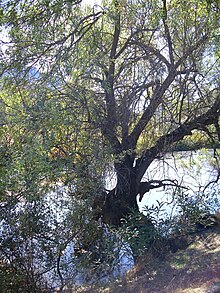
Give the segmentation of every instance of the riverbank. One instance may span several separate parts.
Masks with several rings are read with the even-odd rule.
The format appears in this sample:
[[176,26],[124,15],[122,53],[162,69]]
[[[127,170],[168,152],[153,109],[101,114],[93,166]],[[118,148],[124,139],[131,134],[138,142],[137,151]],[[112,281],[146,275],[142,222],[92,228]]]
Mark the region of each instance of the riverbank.
[[163,259],[154,257],[149,253],[141,257],[138,263],[123,278],[116,280],[105,287],[99,288],[75,288],[74,291],[65,291],[68,292],[81,292],[96,293],[100,292],[111,293],[119,293],[123,292],[128,293],[189,293],[193,292],[196,293],[215,293],[220,292],[220,262],[220,221],[219,224],[215,227],[200,231],[190,236],[191,244],[184,249],[179,249],[174,253],[170,252],[165,255]]

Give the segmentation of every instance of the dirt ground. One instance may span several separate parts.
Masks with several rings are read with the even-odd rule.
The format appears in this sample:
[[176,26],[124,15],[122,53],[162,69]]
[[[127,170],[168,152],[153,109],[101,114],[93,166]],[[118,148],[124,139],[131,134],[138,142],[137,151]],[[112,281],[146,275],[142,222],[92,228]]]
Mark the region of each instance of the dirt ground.
[[115,280],[105,287],[93,288],[77,288],[67,292],[94,293],[220,293],[220,224],[216,227],[205,229],[192,235],[186,235],[189,244],[183,250],[183,247],[175,252],[168,252],[161,258],[156,258],[150,253],[146,254],[122,279]]
[[220,227],[213,229],[209,229],[199,233],[192,238],[192,243],[186,249],[167,254],[163,260],[158,259],[156,260],[150,257],[147,257],[143,260],[126,275],[122,280],[101,292],[117,293],[121,292],[142,293],[188,293],[195,292],[200,293],[204,292],[211,293],[220,293]]

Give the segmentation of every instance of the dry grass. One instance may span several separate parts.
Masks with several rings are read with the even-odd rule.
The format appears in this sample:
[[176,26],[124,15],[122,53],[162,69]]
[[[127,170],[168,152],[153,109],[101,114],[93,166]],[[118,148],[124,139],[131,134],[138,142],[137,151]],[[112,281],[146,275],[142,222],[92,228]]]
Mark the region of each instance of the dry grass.
[[[118,293],[124,292],[133,293],[189,293],[193,292],[202,293],[207,292],[208,288],[214,283],[220,281],[220,227],[205,231],[194,236],[193,243],[184,250],[180,250],[175,253],[168,253],[163,260],[156,259],[150,254],[143,257],[139,263],[120,280],[116,281],[105,288],[88,291],[83,292],[95,292]],[[220,292],[220,290],[215,292]]]
[[183,250],[179,250],[175,253],[167,253],[162,259],[156,258],[150,253],[149,253],[141,258],[136,266],[131,270],[120,280],[116,280],[105,287],[100,288],[82,287],[66,292],[95,293],[168,293],[205,293],[209,292],[214,293],[220,293],[220,288],[216,291],[208,291],[215,282],[220,282],[220,224],[217,227],[205,230],[197,234],[193,235],[193,239],[189,240],[193,243]]

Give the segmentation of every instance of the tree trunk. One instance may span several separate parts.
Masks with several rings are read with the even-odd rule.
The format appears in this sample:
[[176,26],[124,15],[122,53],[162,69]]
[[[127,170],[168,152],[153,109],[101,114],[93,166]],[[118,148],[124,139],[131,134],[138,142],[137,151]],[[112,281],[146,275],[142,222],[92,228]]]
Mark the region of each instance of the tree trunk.
[[103,208],[103,221],[107,224],[113,225],[117,227],[121,225],[121,219],[129,215],[133,211],[137,211],[139,210],[136,197],[137,195],[137,189],[136,174],[135,169],[133,166],[134,159],[130,156],[126,155],[123,161],[115,164],[115,167],[117,179],[117,183],[116,187],[107,194],[106,194],[104,203]]

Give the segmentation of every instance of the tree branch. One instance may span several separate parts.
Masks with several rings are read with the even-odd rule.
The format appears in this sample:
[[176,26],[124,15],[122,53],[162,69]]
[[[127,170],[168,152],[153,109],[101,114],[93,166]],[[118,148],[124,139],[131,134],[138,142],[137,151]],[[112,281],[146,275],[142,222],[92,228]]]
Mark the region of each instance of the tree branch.
[[150,32],[149,31],[153,33],[157,30],[155,29],[140,29],[142,30],[138,30],[132,33],[127,39],[124,44],[121,48],[117,53],[115,56],[115,58],[117,58],[125,51],[129,44],[133,45],[137,45],[141,47],[143,44],[134,39],[133,38],[140,33],[146,32]]
[[165,92],[173,81],[175,77],[176,76],[175,71],[170,72],[170,73],[162,84],[157,86],[153,94],[149,105],[142,115],[138,122],[131,133],[128,138],[128,140],[133,147],[134,149],[136,144],[139,137],[143,131],[145,127],[154,115],[157,108],[161,103],[162,102],[162,98]]
[[[178,68],[187,57],[191,55],[193,51],[197,50],[204,42],[208,37],[208,35],[204,35],[197,43],[188,48],[184,54],[170,69],[169,73],[167,77],[162,84],[157,86],[153,94],[149,105],[144,112],[136,125],[131,133],[128,137],[127,140],[130,146],[131,144],[133,149],[135,147],[138,139],[146,126],[151,119],[154,115],[156,110],[158,107],[162,102],[162,98],[164,94],[174,80],[176,76],[181,74],[185,74],[186,70],[182,71],[177,71]],[[193,73],[196,69],[192,69]]]
[[60,250],[58,254],[57,261],[57,272],[59,276],[61,284],[60,291],[61,293],[64,287],[64,279],[61,272],[60,267],[60,263],[62,255],[62,250]]
[[165,33],[167,40],[169,52],[170,61],[173,66],[174,64],[173,47],[170,33],[169,28],[166,21],[167,21],[167,11],[166,0],[163,0],[163,11],[164,15],[163,17],[163,21],[165,32]]
[[169,186],[178,187],[185,188],[183,189],[188,189],[188,188],[178,184],[179,183],[175,180],[166,179],[162,180],[151,180],[147,182],[141,182],[139,186],[138,192],[140,197],[139,198],[139,202],[141,202],[145,193],[149,192],[152,189]]
[[105,91],[105,95],[107,112],[107,120],[103,130],[103,134],[109,141],[117,153],[120,151],[121,146],[116,134],[115,127],[116,129],[117,123],[116,104],[113,85],[114,85],[114,80],[116,52],[118,44],[120,33],[120,15],[121,14],[117,13],[113,37],[113,40],[110,54],[110,58],[109,63],[110,61],[109,69],[106,75],[106,79],[104,83],[103,82],[103,87]]
[[211,108],[205,113],[197,117],[189,122],[184,123],[177,128],[173,131],[165,135],[160,137],[153,147],[147,150],[143,156],[137,160],[136,164],[137,176],[137,183],[140,182],[147,169],[152,162],[159,153],[163,150],[170,146],[174,143],[181,140],[186,136],[192,134],[192,130],[199,129],[202,127],[209,125],[214,124],[216,120],[220,115],[220,96],[218,96],[215,102]]
[[196,51],[209,37],[208,33],[206,34],[202,37],[201,38],[200,40],[193,45],[188,48],[183,55],[179,59],[175,64],[175,68],[177,69],[182,63],[183,62],[187,59],[186,58],[192,54],[192,52]]
[[218,183],[218,182],[220,178],[220,170],[218,170],[218,175],[217,173],[216,179],[211,181],[204,187],[203,192],[212,184],[214,184]]
[[167,59],[161,54],[159,50],[153,47],[152,45],[148,44],[147,45],[138,41],[134,40],[136,41],[132,41],[131,44],[134,44],[141,48],[145,53],[147,57],[149,57],[149,53],[153,54],[154,55],[162,62],[166,65],[168,69],[172,66],[171,65]]

